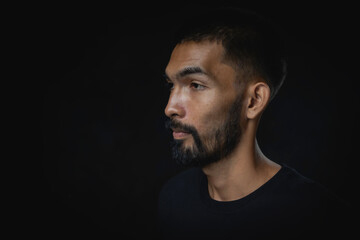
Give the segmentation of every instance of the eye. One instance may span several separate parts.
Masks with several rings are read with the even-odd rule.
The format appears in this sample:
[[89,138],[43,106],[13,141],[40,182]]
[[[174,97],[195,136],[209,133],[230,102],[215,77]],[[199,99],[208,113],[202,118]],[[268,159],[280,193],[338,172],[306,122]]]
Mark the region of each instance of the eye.
[[167,81],[165,82],[165,86],[169,91],[173,90],[174,86],[175,85],[171,82]]
[[190,86],[192,88],[196,89],[197,90],[201,90],[205,89],[205,86],[202,85],[195,82],[192,82]]

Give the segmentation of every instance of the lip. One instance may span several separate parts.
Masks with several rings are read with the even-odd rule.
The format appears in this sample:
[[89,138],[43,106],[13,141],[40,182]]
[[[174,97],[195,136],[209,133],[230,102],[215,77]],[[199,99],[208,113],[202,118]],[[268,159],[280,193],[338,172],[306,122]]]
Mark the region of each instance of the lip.
[[174,129],[173,134],[174,139],[181,139],[186,137],[191,134],[187,132],[184,132],[175,130]]

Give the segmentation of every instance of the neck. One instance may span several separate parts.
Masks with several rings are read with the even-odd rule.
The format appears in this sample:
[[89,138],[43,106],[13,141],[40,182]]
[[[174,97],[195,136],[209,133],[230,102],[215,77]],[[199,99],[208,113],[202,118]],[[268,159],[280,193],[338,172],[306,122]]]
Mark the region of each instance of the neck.
[[233,152],[227,157],[217,162],[204,167],[202,170],[206,174],[208,181],[208,188],[210,196],[215,200],[220,201],[233,201],[244,197],[257,189],[277,173],[281,166],[273,162],[264,156],[259,147],[255,137],[248,136],[244,133],[240,142]]

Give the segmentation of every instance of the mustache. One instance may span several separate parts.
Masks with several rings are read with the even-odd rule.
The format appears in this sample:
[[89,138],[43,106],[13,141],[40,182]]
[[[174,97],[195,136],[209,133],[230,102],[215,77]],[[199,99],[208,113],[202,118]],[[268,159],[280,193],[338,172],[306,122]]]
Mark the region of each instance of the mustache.
[[[171,128],[179,130],[191,134],[194,140],[196,148],[199,153],[204,153],[205,151],[203,143],[200,138],[199,134],[195,127],[194,127],[190,125],[184,124],[177,120],[171,119],[167,119],[165,122],[165,127],[170,130]],[[173,139],[173,142],[176,143],[182,142],[182,140],[177,140]]]
[[172,119],[167,119],[165,122],[165,127],[170,130],[170,129],[174,128],[184,132],[187,132],[191,134],[197,133],[197,130],[193,126],[181,123],[182,122]]

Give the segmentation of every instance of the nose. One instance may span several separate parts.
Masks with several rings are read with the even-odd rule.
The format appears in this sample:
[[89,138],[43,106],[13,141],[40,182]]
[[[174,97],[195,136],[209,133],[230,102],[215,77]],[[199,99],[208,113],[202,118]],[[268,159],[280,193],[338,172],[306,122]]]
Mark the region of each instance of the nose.
[[179,118],[183,118],[185,115],[185,110],[181,95],[180,93],[176,93],[174,88],[173,92],[171,92],[167,105],[165,109],[165,115],[170,118],[178,117]]

